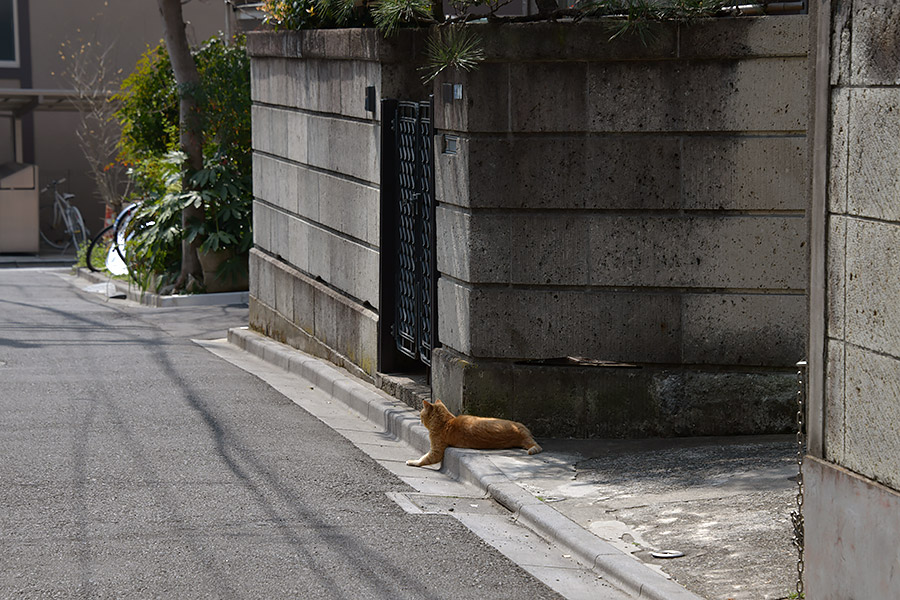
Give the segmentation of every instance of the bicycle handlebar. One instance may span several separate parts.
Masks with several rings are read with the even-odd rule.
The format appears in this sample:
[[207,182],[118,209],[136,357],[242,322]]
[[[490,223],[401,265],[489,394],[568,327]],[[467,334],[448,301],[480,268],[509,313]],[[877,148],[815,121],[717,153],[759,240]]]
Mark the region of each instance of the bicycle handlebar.
[[42,189],[41,188],[40,193],[44,193],[50,189],[51,187],[55,188],[58,184],[64,183],[67,179],[64,177],[59,179],[51,181],[51,183],[46,186]]

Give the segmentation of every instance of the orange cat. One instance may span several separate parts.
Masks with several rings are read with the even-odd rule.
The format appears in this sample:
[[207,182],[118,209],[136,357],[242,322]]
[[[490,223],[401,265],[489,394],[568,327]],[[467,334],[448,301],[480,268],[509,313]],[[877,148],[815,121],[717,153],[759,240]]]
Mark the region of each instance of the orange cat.
[[500,449],[518,447],[526,448],[529,455],[541,452],[541,447],[536,443],[528,429],[521,423],[502,419],[478,417],[468,415],[454,416],[439,399],[432,403],[425,401],[420,416],[422,422],[428,430],[431,444],[430,452],[417,460],[408,460],[406,464],[412,466],[423,466],[441,462],[446,448],[450,446],[477,449]]

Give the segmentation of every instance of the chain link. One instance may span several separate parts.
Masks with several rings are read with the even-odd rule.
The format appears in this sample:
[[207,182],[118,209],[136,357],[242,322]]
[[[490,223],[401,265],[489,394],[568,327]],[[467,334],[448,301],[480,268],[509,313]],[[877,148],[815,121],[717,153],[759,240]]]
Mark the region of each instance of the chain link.
[[797,412],[796,416],[797,432],[796,436],[797,442],[797,455],[796,459],[798,467],[797,490],[796,502],[797,510],[791,512],[791,520],[793,527],[793,543],[798,552],[796,589],[799,597],[803,598],[804,586],[803,582],[804,566],[804,521],[802,511],[804,500],[804,487],[802,467],[806,441],[805,430],[805,380],[807,361],[801,361],[796,364],[798,369],[797,374],[798,389],[797,394]]

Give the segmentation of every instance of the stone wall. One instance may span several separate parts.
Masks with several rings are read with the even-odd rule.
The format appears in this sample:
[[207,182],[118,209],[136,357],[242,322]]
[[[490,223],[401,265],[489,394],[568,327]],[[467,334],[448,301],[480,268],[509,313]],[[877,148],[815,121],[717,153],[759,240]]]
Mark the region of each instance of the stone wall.
[[[845,22],[837,22],[835,35],[840,41],[832,68],[830,176],[828,212],[827,279],[827,370],[829,403],[826,408],[824,458],[900,489],[900,439],[896,435],[900,421],[900,298],[900,120],[900,8],[880,2],[856,0],[840,6],[838,15],[852,17]],[[873,437],[889,445],[870,443]]]
[[[445,73],[426,89],[411,58],[420,56],[423,36],[410,30],[388,43],[365,29],[251,35],[254,134],[255,248],[251,256],[250,326],[371,378],[385,365],[379,303],[379,144],[381,115],[365,110],[365,89],[373,85],[377,98],[422,99],[435,94],[438,300],[439,343],[432,370],[433,391],[454,409],[523,420],[539,435],[576,436],[693,435],[787,431],[793,423],[794,363],[804,356],[807,266],[807,16],[710,20],[693,24],[659,26],[650,46],[625,36],[609,42],[610,31],[598,23],[483,26],[487,61],[472,72]],[[461,100],[443,101],[448,84],[463,93]],[[569,356],[587,357],[590,361],[550,360]]]
[[[359,376],[372,378],[377,368],[377,324],[379,305],[379,246],[380,118],[377,99],[423,93],[416,67],[407,58],[417,54],[417,36],[402,35],[387,43],[370,30],[313,30],[304,32],[249,34],[248,51],[251,55],[254,167],[254,247],[250,259],[250,325],[270,336],[344,366]],[[367,87],[375,89],[376,104],[366,108]]]
[[[539,432],[579,436],[757,433],[789,430],[793,416],[793,366],[805,353],[809,177],[806,134],[808,109],[808,18],[804,16],[723,20],[660,28],[649,47],[628,39],[605,43],[610,31],[597,24],[484,27],[488,61],[473,72],[440,77],[438,85],[462,85],[462,100],[436,103],[437,148],[456,148],[437,155],[439,336],[443,348],[435,352],[435,393],[455,408],[522,419]],[[569,356],[630,363],[630,367],[536,364],[533,360]]]
[[825,281],[812,282],[825,288],[824,323],[812,322],[812,330],[824,330],[824,375],[823,398],[811,398],[814,417],[810,427],[821,428],[822,445],[813,451],[823,459],[806,463],[807,499],[804,510],[807,530],[807,598],[900,598],[900,561],[895,548],[900,529],[900,382],[900,186],[900,5],[874,0],[832,1],[823,5],[819,54],[831,60],[820,103],[830,124],[820,149],[825,153],[827,196],[816,216],[824,226]]

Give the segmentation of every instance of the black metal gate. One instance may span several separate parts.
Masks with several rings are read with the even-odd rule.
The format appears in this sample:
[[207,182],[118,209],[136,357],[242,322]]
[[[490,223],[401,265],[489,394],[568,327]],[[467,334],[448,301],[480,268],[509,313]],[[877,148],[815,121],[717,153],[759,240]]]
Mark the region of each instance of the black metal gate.
[[383,126],[382,131],[382,287],[393,284],[386,299],[393,301],[380,307],[384,318],[390,310],[391,334],[398,350],[404,355],[430,365],[431,353],[436,341],[436,284],[435,233],[433,101],[413,102],[385,99],[382,103]]

